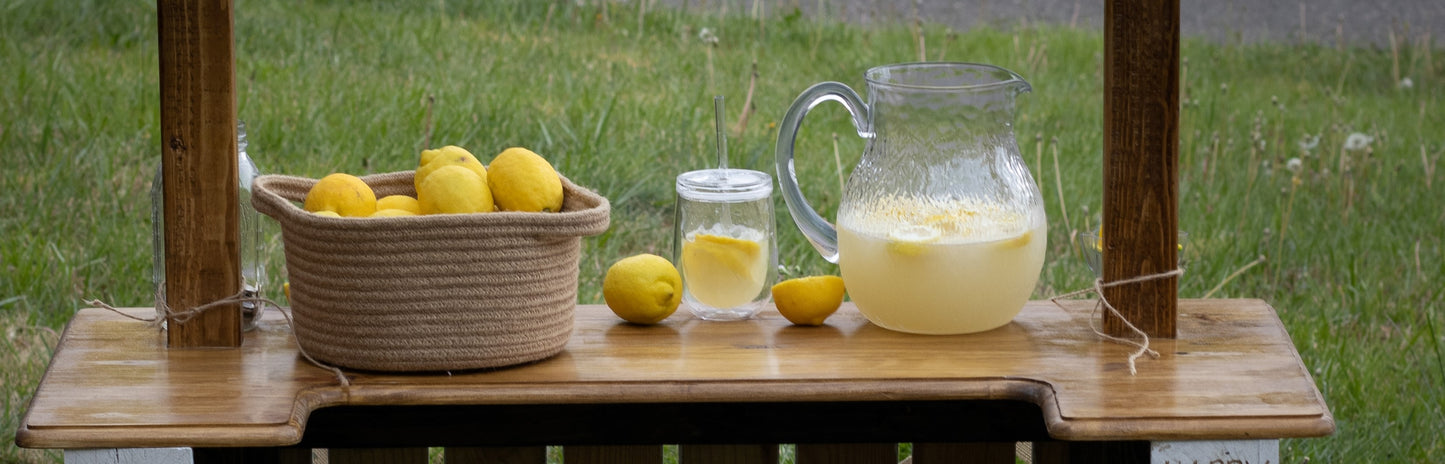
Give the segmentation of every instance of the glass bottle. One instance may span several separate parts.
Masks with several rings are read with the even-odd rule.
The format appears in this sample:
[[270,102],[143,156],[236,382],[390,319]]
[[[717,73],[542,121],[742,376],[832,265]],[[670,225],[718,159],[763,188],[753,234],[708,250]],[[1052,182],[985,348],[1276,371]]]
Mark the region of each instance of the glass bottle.
[[[265,278],[264,255],[264,244],[260,214],[251,206],[252,183],[261,173],[247,153],[247,142],[244,122],[239,122],[237,128],[238,139],[237,148],[238,177],[240,272],[242,278],[243,298],[258,298]],[[152,276],[158,317],[164,320],[165,316],[162,304],[165,300],[165,272],[164,201],[162,174],[164,168],[158,163],[151,191],[153,235],[153,272]],[[242,328],[246,331],[254,329],[264,306],[254,301],[245,301],[241,303],[242,313]]]

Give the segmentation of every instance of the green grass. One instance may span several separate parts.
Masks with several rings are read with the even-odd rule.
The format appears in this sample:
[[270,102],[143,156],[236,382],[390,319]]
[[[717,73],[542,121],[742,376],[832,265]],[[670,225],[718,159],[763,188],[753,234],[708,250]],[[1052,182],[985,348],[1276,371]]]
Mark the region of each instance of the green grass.
[[[761,22],[745,16],[654,9],[639,15],[637,3],[555,2],[288,2],[237,0],[235,16],[239,117],[248,123],[250,154],[263,171],[318,177],[333,171],[364,173],[409,169],[426,138],[427,101],[433,101],[431,143],[467,146],[484,159],[508,146],[525,145],[550,158],[565,175],[613,200],[612,230],[583,242],[581,302],[599,302],[601,273],[611,262],[634,253],[670,251],[673,174],[710,165],[713,155],[712,95],[727,94],[730,125],[738,120],[754,59],[760,75],[746,128],[730,135],[731,166],[771,171],[776,122],[798,92],[817,81],[837,80],[861,89],[861,72],[877,64],[918,60],[918,42],[908,25],[865,28],[772,8]],[[1270,44],[1222,45],[1186,40],[1180,151],[1180,224],[1190,235],[1180,296],[1199,298],[1262,255],[1266,260],[1225,283],[1213,297],[1260,297],[1276,307],[1338,422],[1333,437],[1282,441],[1285,462],[1445,461],[1445,347],[1445,318],[1441,315],[1445,176],[1434,172],[1445,149],[1442,88],[1445,84],[1445,53],[1426,44],[1387,50]],[[150,298],[150,182],[160,153],[154,4],[147,2],[21,2],[0,2],[0,311],[7,339],[0,343],[3,413],[1,461],[54,461],[59,455],[14,448],[14,430],[63,324],[89,297],[124,305],[147,305]],[[1083,287],[1092,277],[1069,243],[1074,235],[1101,222],[1102,37],[1098,31],[1051,27],[957,32],[926,23],[922,29],[928,59],[985,62],[1011,68],[1029,79],[1036,90],[1019,101],[1018,142],[1043,189],[1050,218],[1049,251],[1036,299]],[[822,105],[811,114],[798,147],[798,169],[808,196],[829,218],[838,204],[833,134],[846,167],[863,149],[840,105]],[[781,261],[803,275],[837,271],[811,250],[779,203]],[[1374,137],[1364,151],[1341,149],[1350,133]],[[282,268],[279,237],[273,243],[272,288],[278,288]],[[712,50],[696,37],[705,26],[721,38]]]

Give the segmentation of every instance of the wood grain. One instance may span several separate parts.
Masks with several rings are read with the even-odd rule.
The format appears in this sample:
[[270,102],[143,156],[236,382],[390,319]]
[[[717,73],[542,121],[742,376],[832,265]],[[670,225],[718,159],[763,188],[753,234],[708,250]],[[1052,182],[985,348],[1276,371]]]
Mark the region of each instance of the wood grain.
[[[419,427],[442,446],[598,443],[568,431],[568,424],[597,424],[617,444],[717,443],[684,428],[698,426],[675,416],[756,416],[756,443],[787,443],[807,436],[787,414],[823,417],[815,427],[838,423],[823,439],[846,442],[901,441],[893,425],[870,428],[867,423],[907,424],[923,405],[1031,403],[1048,435],[1058,440],[1163,440],[1250,439],[1321,436],[1333,432],[1333,419],[1273,309],[1260,300],[1181,300],[1179,338],[1154,342],[1162,358],[1141,360],[1138,376],[1130,376],[1124,363],[1130,348],[1102,341],[1088,329],[1092,302],[1030,302],[1013,322],[997,330],[972,335],[924,336],[893,332],[871,325],[848,303],[822,327],[793,327],[772,309],[751,321],[724,323],[701,321],[681,312],[653,327],[622,323],[604,305],[579,305],[573,337],[564,353],[544,361],[505,369],[413,375],[350,372],[351,387],[341,387],[330,373],[302,361],[283,319],[269,312],[239,350],[166,350],[163,336],[143,324],[100,309],[82,309],[71,322],[16,436],[20,446],[52,448],[203,446],[283,446],[331,435],[307,446],[326,447],[346,438],[417,447],[399,428]],[[997,441],[1047,439],[1039,436],[990,436],[977,418],[998,415],[973,406],[938,428],[952,434],[921,437],[921,441]],[[426,422],[522,430],[503,444],[462,433],[425,429]],[[307,431],[308,420],[317,409],[350,411],[339,420],[326,420],[323,430]],[[627,431],[607,426],[629,413],[646,414],[644,425]],[[539,414],[545,427],[529,428],[510,422],[487,422]],[[421,409],[419,414],[387,416],[398,409]]]
[[897,443],[857,443],[845,444],[825,443],[821,444],[813,443],[801,443],[796,445],[796,464],[897,464]]
[[565,464],[662,464],[662,447],[657,445],[630,445],[600,446],[592,445],[590,446],[569,446],[564,449],[563,456]]
[[678,461],[683,464],[778,464],[778,445],[774,444],[756,445],[718,445],[684,444],[679,446],[678,455]]
[[[1104,224],[1102,276],[1106,283],[1171,271],[1176,267],[1178,211],[1179,49],[1179,0],[1105,0],[1103,220]],[[1105,296],[1130,322],[1153,337],[1175,337],[1177,333],[1177,276],[1103,289]],[[1122,320],[1106,313],[1103,324],[1105,332],[1117,336],[1133,335]]]
[[[157,4],[160,97],[167,304],[181,311],[230,296],[240,290],[237,141],[234,69],[233,9],[231,0],[160,0]],[[176,348],[235,347],[242,343],[240,307],[234,304],[205,311],[185,322],[174,318],[168,320],[169,345]]]
[[527,447],[447,447],[444,451],[444,462],[448,464],[546,464],[546,446],[529,446]]

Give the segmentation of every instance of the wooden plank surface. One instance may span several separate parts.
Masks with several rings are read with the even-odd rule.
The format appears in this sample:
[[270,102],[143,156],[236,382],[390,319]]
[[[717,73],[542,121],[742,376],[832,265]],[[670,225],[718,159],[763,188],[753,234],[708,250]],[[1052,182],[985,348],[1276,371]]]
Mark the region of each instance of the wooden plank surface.
[[[1179,0],[1107,0],[1105,8],[1104,97],[1103,247],[1102,276],[1107,283],[1171,271],[1176,267],[1178,204],[1179,61]],[[1106,288],[1104,294],[1132,324],[1154,337],[1175,337],[1177,321],[1177,276]],[[1105,314],[1104,331],[1117,336],[1134,335],[1118,318]]]
[[890,401],[1011,400],[1037,404],[1050,436],[1067,440],[1192,440],[1323,436],[1333,432],[1333,419],[1273,309],[1260,300],[1182,300],[1179,339],[1156,341],[1161,359],[1140,361],[1138,376],[1130,376],[1124,363],[1130,348],[1101,341],[1089,329],[1091,301],[1068,302],[1066,310],[1047,302],[1031,302],[1011,324],[986,333],[954,336],[919,336],[888,331],[871,325],[848,303],[822,327],[793,327],[771,309],[752,321],[725,323],[701,321],[682,311],[655,327],[624,324],[601,305],[582,305],[577,310],[574,334],[565,352],[545,361],[505,369],[425,375],[350,373],[351,387],[342,388],[330,374],[300,359],[283,319],[271,312],[238,350],[166,350],[162,336],[140,323],[97,308],[80,311],[70,324],[17,435],[21,447],[277,446],[299,443],[311,412],[326,406],[440,405],[715,404],[759,405],[768,402],[837,402]]
[[[175,310],[184,310],[231,296],[240,290],[239,214],[233,22],[231,0],[162,0],[157,2],[161,124],[167,302]],[[242,341],[240,306],[234,304],[207,310],[186,321],[172,319],[168,321],[170,345],[178,348],[239,346]]]

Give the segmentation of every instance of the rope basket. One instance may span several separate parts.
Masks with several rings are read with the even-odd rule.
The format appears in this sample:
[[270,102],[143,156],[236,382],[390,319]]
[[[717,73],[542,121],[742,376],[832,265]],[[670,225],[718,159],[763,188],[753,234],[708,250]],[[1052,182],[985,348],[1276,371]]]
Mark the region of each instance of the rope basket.
[[[317,179],[265,174],[254,181],[253,206],[281,224],[295,335],[301,348],[321,362],[352,369],[393,372],[443,371],[501,367],[541,360],[561,352],[570,338],[577,295],[581,237],[603,233],[609,225],[610,204],[608,200],[563,178],[564,201],[561,213],[502,212],[375,218],[336,218],[314,215],[298,206]],[[396,194],[415,195],[412,170],[361,177],[379,197]]]

